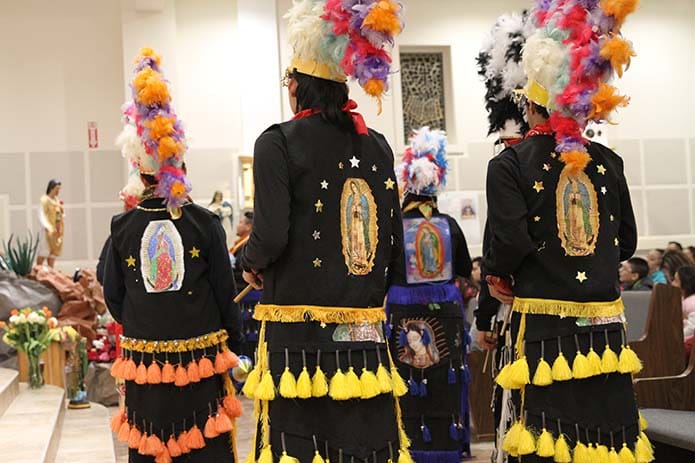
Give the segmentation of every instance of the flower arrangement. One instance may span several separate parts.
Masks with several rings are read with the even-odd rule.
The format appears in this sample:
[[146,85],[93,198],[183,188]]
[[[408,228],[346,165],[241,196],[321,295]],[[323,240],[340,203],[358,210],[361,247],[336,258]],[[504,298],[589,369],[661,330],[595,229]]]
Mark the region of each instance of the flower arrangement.
[[99,326],[97,329],[97,338],[92,341],[92,346],[87,352],[88,358],[90,362],[101,362],[106,363],[113,362],[117,357],[117,339],[122,330],[119,330],[118,323],[112,320],[107,321],[103,320],[104,316],[99,316]]
[[40,356],[48,347],[59,332],[57,328],[57,321],[47,307],[40,309],[25,308],[21,310],[13,309],[8,323],[0,321],[0,326],[5,332],[2,338],[4,342],[27,355],[29,366],[29,384],[31,388],[37,388],[43,386],[43,373],[40,367]]

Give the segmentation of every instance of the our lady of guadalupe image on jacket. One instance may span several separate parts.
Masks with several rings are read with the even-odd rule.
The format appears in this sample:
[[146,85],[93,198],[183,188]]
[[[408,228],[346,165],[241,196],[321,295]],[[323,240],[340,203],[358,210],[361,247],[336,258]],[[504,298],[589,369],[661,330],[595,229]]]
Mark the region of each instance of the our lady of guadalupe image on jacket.
[[378,228],[376,220],[376,205],[370,187],[364,179],[350,178],[345,181],[341,199],[341,228],[344,258],[350,274],[357,275],[365,275],[372,271],[377,243],[377,234]]
[[596,192],[590,180],[583,172],[570,176],[563,172],[560,177],[556,195],[558,228],[563,247],[568,256],[584,256],[593,254],[598,236],[599,226],[599,217]]
[[183,256],[184,252],[181,237],[173,223],[168,220],[158,220],[149,223],[143,235],[141,243],[141,268],[147,293],[155,293],[169,291],[179,291],[185,272]]
[[412,284],[448,280],[452,278],[452,271],[451,234],[448,221],[442,217],[433,217],[428,220],[423,218],[404,219],[404,225],[406,269],[407,283]]

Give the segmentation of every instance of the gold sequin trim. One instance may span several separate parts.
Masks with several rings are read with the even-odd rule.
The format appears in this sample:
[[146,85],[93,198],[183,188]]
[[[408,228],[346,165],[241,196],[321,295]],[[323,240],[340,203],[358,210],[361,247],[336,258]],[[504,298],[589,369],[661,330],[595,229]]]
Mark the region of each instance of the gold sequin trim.
[[256,306],[254,313],[254,319],[261,321],[289,323],[296,323],[310,321],[314,321],[326,323],[358,323],[367,322],[372,323],[386,320],[385,312],[383,307],[371,308],[350,308],[300,305],[294,306],[260,304]]
[[199,336],[194,338],[174,340],[160,340],[156,341],[139,339],[124,337],[121,338],[121,347],[126,350],[151,354],[154,353],[172,353],[185,352],[213,347],[224,343],[229,338],[225,329]]

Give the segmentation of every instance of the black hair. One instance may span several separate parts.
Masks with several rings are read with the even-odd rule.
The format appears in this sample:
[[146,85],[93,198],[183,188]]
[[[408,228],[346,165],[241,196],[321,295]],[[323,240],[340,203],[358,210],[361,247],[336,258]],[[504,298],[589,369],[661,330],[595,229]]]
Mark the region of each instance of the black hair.
[[627,262],[629,265],[632,273],[638,274],[638,279],[643,279],[649,274],[649,270],[648,263],[645,259],[638,257],[634,257],[627,260]]
[[683,292],[684,298],[695,294],[695,266],[684,266],[679,269],[678,273],[680,280],[680,286]]
[[51,179],[48,183],[46,190],[46,195],[50,194],[51,191],[56,187],[62,185],[62,182],[59,180],[55,179]]
[[547,120],[550,116],[548,110],[544,107],[536,103],[531,101],[530,104],[534,106],[536,112],[541,116]]
[[149,174],[141,173],[141,178],[146,187],[153,186],[157,185],[157,181],[155,175]]
[[683,247],[681,243],[676,241],[671,241],[667,244],[670,246],[671,245],[675,245],[678,249],[678,250],[682,251],[683,249]]
[[473,258],[471,262],[473,264],[477,263],[481,265],[482,263],[482,257],[480,256]]
[[252,210],[247,210],[243,212],[242,213],[242,217],[247,221],[253,223],[254,217],[254,211]]
[[223,194],[221,191],[217,190],[216,190],[213,194],[212,198],[209,204],[210,205],[214,204],[215,198],[218,194],[221,196],[222,196],[222,200],[224,200]]
[[682,251],[667,251],[663,256],[661,268],[666,274],[667,277],[671,282],[675,275],[682,267],[689,266],[693,264]]
[[342,129],[348,131],[354,131],[355,127],[351,117],[343,108],[348,101],[349,90],[347,84],[314,77],[306,74],[300,73],[295,70],[290,75],[297,83],[296,95],[298,110],[303,110],[312,109],[320,111],[321,118],[325,121]]

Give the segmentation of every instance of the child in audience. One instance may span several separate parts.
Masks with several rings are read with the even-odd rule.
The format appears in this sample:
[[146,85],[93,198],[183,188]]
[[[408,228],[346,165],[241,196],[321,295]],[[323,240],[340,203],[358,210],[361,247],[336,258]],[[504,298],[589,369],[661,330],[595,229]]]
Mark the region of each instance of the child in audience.
[[673,283],[676,273],[681,267],[693,265],[693,262],[681,251],[667,251],[664,255],[662,260],[661,269],[664,273],[669,284]]

